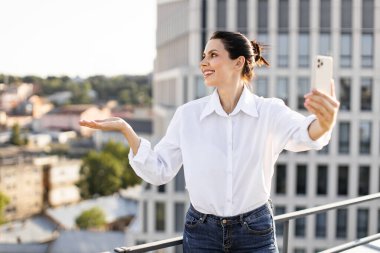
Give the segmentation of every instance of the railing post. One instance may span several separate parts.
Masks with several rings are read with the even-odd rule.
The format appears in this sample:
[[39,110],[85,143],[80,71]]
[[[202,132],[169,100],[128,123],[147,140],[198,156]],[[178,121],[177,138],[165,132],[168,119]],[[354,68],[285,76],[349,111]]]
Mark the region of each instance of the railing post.
[[282,252],[285,253],[289,252],[288,251],[288,247],[289,233],[289,220],[285,220],[287,221],[284,221],[283,226],[284,224],[283,235],[283,248]]

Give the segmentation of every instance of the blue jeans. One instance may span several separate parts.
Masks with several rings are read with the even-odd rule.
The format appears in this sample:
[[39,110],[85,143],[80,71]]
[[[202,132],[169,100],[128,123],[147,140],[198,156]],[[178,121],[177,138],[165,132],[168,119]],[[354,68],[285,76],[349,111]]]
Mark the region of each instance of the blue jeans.
[[198,211],[191,205],[186,215],[185,228],[183,238],[183,249],[184,253],[234,252],[243,253],[277,253],[278,251],[275,235],[275,229],[271,204],[268,202],[262,206],[249,212],[239,215],[231,217],[221,217],[202,213]]

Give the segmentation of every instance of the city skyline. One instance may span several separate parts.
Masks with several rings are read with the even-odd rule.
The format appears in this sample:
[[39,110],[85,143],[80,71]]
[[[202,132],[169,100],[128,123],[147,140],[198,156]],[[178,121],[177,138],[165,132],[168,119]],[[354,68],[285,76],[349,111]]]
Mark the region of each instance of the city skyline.
[[153,62],[155,55],[156,3],[150,0],[132,1],[115,0],[109,1],[93,0],[75,1],[18,0],[14,1],[1,1],[0,6],[2,13],[0,17],[0,28],[3,39],[0,43],[0,74],[25,76],[26,75],[36,75],[44,77],[51,75],[67,75],[73,77],[77,76],[84,77],[95,75],[144,75],[153,71]]

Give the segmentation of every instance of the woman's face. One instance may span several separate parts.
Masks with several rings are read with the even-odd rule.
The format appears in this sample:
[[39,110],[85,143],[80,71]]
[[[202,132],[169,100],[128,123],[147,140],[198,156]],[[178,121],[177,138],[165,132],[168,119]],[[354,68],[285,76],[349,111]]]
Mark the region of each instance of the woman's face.
[[220,39],[213,39],[208,41],[203,54],[203,58],[200,64],[200,68],[203,74],[204,79],[206,85],[211,86],[218,87],[223,86],[223,84],[231,82],[236,76],[236,72],[239,76],[239,72],[236,69],[236,60],[230,59],[228,51],[226,51],[222,42]]

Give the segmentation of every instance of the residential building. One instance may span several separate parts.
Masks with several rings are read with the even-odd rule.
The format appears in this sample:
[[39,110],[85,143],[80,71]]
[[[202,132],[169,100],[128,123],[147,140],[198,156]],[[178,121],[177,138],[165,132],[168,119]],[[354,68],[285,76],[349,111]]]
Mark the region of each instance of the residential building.
[[66,131],[73,130],[79,133],[83,136],[90,137],[94,131],[93,129],[80,127],[79,120],[84,119],[90,120],[110,118],[110,109],[106,107],[102,108],[98,108],[96,105],[86,104],[84,105],[69,105],[63,106],[49,112],[33,122],[33,130],[39,132],[49,130],[53,130]]
[[28,154],[23,150],[17,147],[11,147],[7,148],[2,148],[0,155],[0,191],[10,198],[10,202],[5,209],[5,220],[13,220],[26,218],[41,212],[43,208],[43,197],[42,167],[34,165],[32,161],[32,156]]

